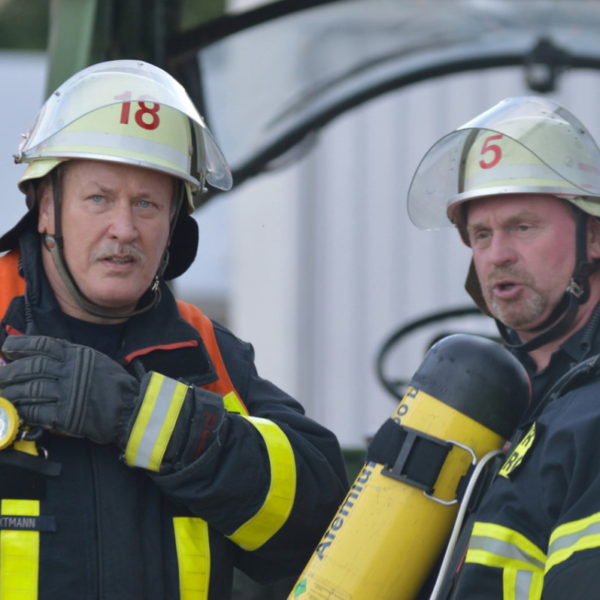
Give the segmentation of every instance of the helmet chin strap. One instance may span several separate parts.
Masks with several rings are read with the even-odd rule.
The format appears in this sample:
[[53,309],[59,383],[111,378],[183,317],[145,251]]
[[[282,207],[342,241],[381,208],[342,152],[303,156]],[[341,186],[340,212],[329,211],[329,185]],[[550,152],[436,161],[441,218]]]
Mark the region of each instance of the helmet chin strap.
[[543,323],[531,331],[543,331],[527,342],[516,344],[511,341],[510,330],[496,318],[497,328],[508,347],[526,352],[530,352],[543,346],[567,333],[572,325],[578,312],[580,306],[588,300],[590,292],[589,283],[589,275],[600,267],[599,263],[589,261],[587,254],[587,223],[588,215],[582,211],[576,210],[576,258],[574,270],[569,283],[562,298],[550,315]]
[[497,327],[507,347],[524,351],[525,352],[530,352],[543,346],[567,333],[574,321],[580,305],[580,303],[577,298],[567,291],[548,319],[545,320],[542,326],[535,328],[534,332],[548,326],[549,328],[539,335],[524,343],[515,343],[511,341],[510,330],[499,320],[495,319]]
[[98,304],[89,299],[79,288],[65,260],[61,221],[61,199],[60,194],[62,165],[58,165],[51,173],[52,188],[54,207],[55,234],[44,234],[43,239],[44,246],[50,253],[55,266],[60,277],[68,292],[82,310],[93,316],[108,319],[127,319],[145,312],[156,306],[161,300],[160,278],[169,261],[169,254],[168,249],[175,224],[180,211],[183,197],[183,186],[178,180],[175,186],[173,202],[177,204],[172,216],[168,240],[159,268],[150,287],[141,297],[135,310],[128,312],[119,312]]
[[161,294],[159,283],[159,277],[156,275],[150,288],[141,298],[150,294],[148,301],[139,308],[133,311],[120,313],[93,302],[83,294],[77,285],[64,259],[64,254],[62,250],[62,238],[52,234],[45,234],[43,238],[43,243],[45,247],[50,253],[58,273],[69,294],[75,301],[79,307],[89,314],[97,317],[109,319],[127,319],[151,309],[160,302]]

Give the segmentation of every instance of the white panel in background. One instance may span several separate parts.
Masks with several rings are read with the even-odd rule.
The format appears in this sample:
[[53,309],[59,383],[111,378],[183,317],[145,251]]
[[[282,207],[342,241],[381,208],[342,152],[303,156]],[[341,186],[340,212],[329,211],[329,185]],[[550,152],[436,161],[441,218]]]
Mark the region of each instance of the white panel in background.
[[[298,396],[310,415],[335,431],[344,446],[362,446],[394,408],[396,401],[385,392],[375,376],[374,361],[382,342],[399,326],[434,311],[465,305],[471,302],[462,288],[470,255],[453,230],[422,232],[406,218],[405,198],[412,173],[426,150],[440,137],[507,96],[529,94],[520,69],[499,69],[446,77],[414,85],[386,95],[336,119],[321,132],[316,148],[297,166],[258,179],[238,189],[234,206],[236,227],[233,242],[232,323],[253,342],[262,374]],[[564,75],[556,98],[583,120],[596,138],[600,140],[600,119],[595,104],[600,88],[597,72],[578,72]],[[390,356],[389,371],[399,378],[409,378],[418,366],[436,330],[427,330],[411,337]],[[456,320],[453,327],[478,333],[494,333],[492,322],[476,318]],[[282,235],[290,235],[297,248],[281,244]]]
[[0,225],[1,234],[11,228],[26,211],[24,197],[17,188],[17,182],[25,167],[14,163],[13,156],[16,152],[20,141],[20,136],[32,126],[35,117],[45,97],[46,59],[45,54],[40,52],[8,51],[0,51],[0,75],[2,83],[2,94],[0,94],[0,181],[2,209],[2,219]]

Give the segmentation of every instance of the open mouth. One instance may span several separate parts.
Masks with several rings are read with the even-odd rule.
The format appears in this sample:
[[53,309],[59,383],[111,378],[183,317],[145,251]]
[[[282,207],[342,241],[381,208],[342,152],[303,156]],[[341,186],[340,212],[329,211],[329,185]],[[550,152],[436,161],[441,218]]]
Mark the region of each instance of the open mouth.
[[491,293],[500,299],[511,300],[516,298],[519,294],[522,288],[522,284],[518,281],[512,280],[501,280],[503,281],[498,281],[491,286]]

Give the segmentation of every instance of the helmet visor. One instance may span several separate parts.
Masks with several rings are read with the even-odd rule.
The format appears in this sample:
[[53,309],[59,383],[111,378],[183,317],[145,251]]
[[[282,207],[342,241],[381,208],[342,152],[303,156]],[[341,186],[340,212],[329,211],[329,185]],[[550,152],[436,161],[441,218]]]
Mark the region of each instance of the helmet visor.
[[193,129],[194,161],[190,168],[189,181],[199,187],[205,179],[212,186],[225,190],[231,188],[232,183],[231,174],[226,161],[200,115],[182,86],[166,72],[148,63],[130,60],[118,60],[93,65],[76,74],[60,86],[46,101],[31,131],[25,135],[16,158],[17,162],[28,162],[49,154],[43,152],[45,144],[63,130],[92,113],[113,105],[120,105],[122,109],[113,111],[115,116],[112,133],[117,133],[119,125],[132,125],[144,130],[151,130],[157,126],[161,117],[160,108],[164,106],[177,111],[189,119]]
[[600,197],[600,150],[586,128],[567,110],[547,99],[535,97],[518,97],[505,100],[441,139],[428,151],[415,172],[408,193],[408,214],[414,224],[423,229],[437,228],[449,225],[454,208],[461,203],[474,198],[501,194],[524,193],[546,193],[566,197],[585,196]]

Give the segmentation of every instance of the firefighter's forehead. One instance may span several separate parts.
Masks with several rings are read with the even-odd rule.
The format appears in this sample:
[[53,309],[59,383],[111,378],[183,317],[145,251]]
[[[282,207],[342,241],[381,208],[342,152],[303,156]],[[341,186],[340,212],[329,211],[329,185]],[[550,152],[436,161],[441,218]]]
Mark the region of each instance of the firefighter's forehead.
[[508,219],[538,216],[548,218],[566,218],[572,221],[573,215],[569,203],[564,200],[548,194],[536,194],[516,195],[492,196],[478,199],[465,203],[464,212],[465,221],[469,226],[495,218]]

